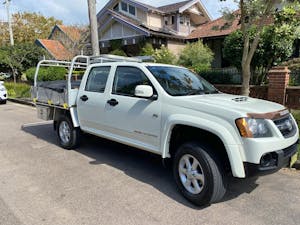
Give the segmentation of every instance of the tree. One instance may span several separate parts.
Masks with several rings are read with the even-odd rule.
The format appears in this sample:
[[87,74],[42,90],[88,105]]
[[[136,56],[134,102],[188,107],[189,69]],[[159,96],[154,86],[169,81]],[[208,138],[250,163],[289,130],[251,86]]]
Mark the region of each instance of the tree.
[[[251,62],[260,41],[263,30],[267,23],[273,20],[276,10],[276,6],[288,2],[285,0],[239,0],[240,15],[239,15],[241,26],[241,31],[243,35],[243,50],[241,64],[243,81],[242,84],[241,94],[248,96],[250,91],[249,87],[251,74]],[[251,40],[249,31],[254,27],[256,28],[256,32]],[[224,1],[226,0],[219,0]]]
[[[253,72],[260,70],[261,78],[257,77],[255,83],[260,83],[265,77],[267,72],[271,67],[288,59],[292,55],[294,41],[297,37],[297,29],[300,24],[300,22],[297,18],[297,12],[295,9],[295,5],[288,5],[281,10],[276,12],[274,16],[274,21],[272,24],[266,25],[263,28],[260,35],[260,40],[254,53],[250,66],[250,70],[252,73],[251,79],[253,79]],[[242,64],[240,63],[243,57],[243,50],[244,46],[243,37],[244,36],[241,30],[238,30],[227,36],[224,42],[224,50],[223,52],[224,56],[229,62],[240,70],[242,70]],[[249,43],[253,42],[257,34],[257,27],[254,26],[248,29],[247,34],[249,38]]]
[[[53,17],[47,18],[40,14],[36,13],[22,12],[24,13],[17,13],[12,15],[13,27],[14,37],[14,41],[17,45],[18,43],[33,42],[39,38],[47,38],[52,29],[55,24],[62,24],[62,21],[58,20]],[[9,36],[8,27],[6,23],[0,23],[0,28],[1,32],[0,39],[0,47],[4,46],[9,44]]]
[[211,63],[213,59],[213,53],[210,48],[203,44],[202,41],[192,43],[188,43],[186,46],[182,51],[179,57],[178,63],[186,67],[190,68],[199,73],[201,71],[209,69],[211,67]]
[[1,64],[9,68],[10,68],[14,78],[14,82],[16,82],[17,78],[21,73],[23,71],[33,66],[36,66],[41,57],[41,56],[46,55],[46,52],[41,48],[32,43],[24,43],[22,44],[17,44],[13,46],[5,46],[0,48],[0,64]]

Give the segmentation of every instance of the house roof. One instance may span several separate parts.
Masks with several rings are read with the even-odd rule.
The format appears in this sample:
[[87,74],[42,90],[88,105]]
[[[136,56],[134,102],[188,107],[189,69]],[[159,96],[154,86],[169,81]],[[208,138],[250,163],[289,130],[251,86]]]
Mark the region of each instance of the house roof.
[[240,28],[240,19],[238,15],[239,14],[239,10],[238,10],[233,13],[235,16],[234,20],[232,21],[227,20],[224,16],[200,26],[196,29],[189,35],[188,35],[186,39],[199,39],[203,38],[214,37],[225,36]]
[[108,9],[106,13],[111,15],[111,17],[107,19],[105,19],[105,23],[101,24],[98,29],[103,29],[105,26],[109,24],[111,20],[115,20],[121,23],[131,27],[136,30],[142,32],[148,36],[154,35],[157,36],[166,37],[184,40],[184,36],[177,35],[169,29],[167,28],[159,28],[148,26],[145,24],[143,24],[139,21],[132,18],[130,18],[124,15],[109,9]]
[[175,12],[179,11],[180,8],[190,2],[192,1],[190,0],[186,0],[188,1],[184,1],[180,2],[167,5],[165,5],[157,8],[164,12],[166,13]]
[[51,39],[53,34],[56,29],[58,29],[64,33],[70,40],[74,42],[78,42],[79,41],[81,37],[81,32],[82,34],[83,30],[79,28],[74,26],[70,26],[60,25],[56,24],[53,28],[50,34],[48,39]]
[[82,30],[80,28],[73,26],[58,25],[59,28],[72,40],[76,42],[80,40]]
[[37,43],[47,50],[50,54],[53,57],[58,60],[68,60],[72,58],[72,55],[59,41],[55,40],[41,39],[37,39]]

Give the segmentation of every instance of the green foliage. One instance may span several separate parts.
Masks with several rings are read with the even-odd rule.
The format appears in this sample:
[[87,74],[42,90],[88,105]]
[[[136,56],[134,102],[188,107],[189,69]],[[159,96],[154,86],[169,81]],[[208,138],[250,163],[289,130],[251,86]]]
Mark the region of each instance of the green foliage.
[[213,59],[213,53],[210,48],[203,44],[202,41],[192,43],[188,43],[181,53],[178,62],[179,64],[192,69],[197,72],[198,72],[209,69],[211,67],[211,63]]
[[[276,13],[274,23],[266,26],[262,30],[260,36],[260,41],[255,51],[254,56],[251,62],[251,68],[254,70],[261,70],[261,77],[264,79],[267,72],[271,67],[280,63],[288,59],[293,54],[293,44],[298,35],[297,30],[300,24],[300,20],[294,18],[297,18],[297,12],[293,6],[286,6],[280,11]],[[244,46],[244,35],[241,30],[239,30],[232,33],[225,38],[223,52],[224,58],[228,60],[231,64],[239,69],[242,69],[242,58]],[[253,26],[247,30],[247,34],[249,37],[251,44],[257,34],[257,27]],[[259,82],[264,82],[263,79]]]
[[[14,39],[15,43],[16,44],[28,42],[33,43],[36,39],[40,39],[47,38],[55,24],[62,24],[63,21],[57,20],[53,17],[47,18],[40,14],[37,13],[21,12],[12,15]],[[8,27],[6,23],[0,23],[0,30],[5,32],[1,32],[0,39],[0,46],[9,45],[9,36]]]
[[30,90],[31,86],[25,83],[21,83],[5,82],[4,85],[6,88],[8,93],[8,97],[11,98],[29,98],[30,96]]
[[142,49],[141,50],[140,55],[145,56],[153,56],[155,51],[154,50],[154,49],[151,43],[146,43]]
[[121,56],[127,56],[125,52],[121,49],[116,49],[112,51],[108,54],[111,54]]
[[[59,67],[42,67],[39,69],[38,80],[39,81],[48,81],[61,80],[65,80],[65,75],[67,74],[67,70],[65,68]],[[33,82],[34,80],[34,76],[36,69],[37,68],[33,67],[25,71],[26,76],[28,80],[28,81]]]
[[46,55],[45,51],[41,48],[31,43],[21,43],[23,44],[19,44],[12,46],[5,46],[0,48],[0,64],[5,67],[10,68],[10,69],[15,77],[15,78],[20,75],[21,75],[21,72],[37,64],[41,56]]
[[155,62],[158,63],[170,64],[174,64],[176,60],[176,56],[167,48],[164,46],[163,46],[159,49],[155,49],[153,56]]

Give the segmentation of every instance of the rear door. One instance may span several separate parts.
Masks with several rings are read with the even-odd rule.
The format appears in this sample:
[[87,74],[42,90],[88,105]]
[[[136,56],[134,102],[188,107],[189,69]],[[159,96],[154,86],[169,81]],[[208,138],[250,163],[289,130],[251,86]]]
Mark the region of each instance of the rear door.
[[111,66],[99,66],[91,68],[91,69],[87,77],[82,80],[82,84],[80,87],[77,100],[78,116],[80,125],[82,130],[89,131],[89,132],[97,134],[97,131],[103,129],[104,114],[104,110],[106,103],[106,96],[105,92],[107,88],[107,81],[111,70]]

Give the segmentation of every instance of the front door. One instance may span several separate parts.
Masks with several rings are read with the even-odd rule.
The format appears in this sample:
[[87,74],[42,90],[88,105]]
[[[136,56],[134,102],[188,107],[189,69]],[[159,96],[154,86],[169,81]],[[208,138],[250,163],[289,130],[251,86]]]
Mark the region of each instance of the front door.
[[116,69],[112,90],[105,107],[105,117],[106,125],[110,132],[123,138],[124,142],[130,143],[137,146],[153,151],[159,151],[161,122],[161,105],[159,100],[153,100],[136,97],[134,94],[136,85],[151,85],[151,83],[145,74],[140,68],[131,66],[118,66]]

